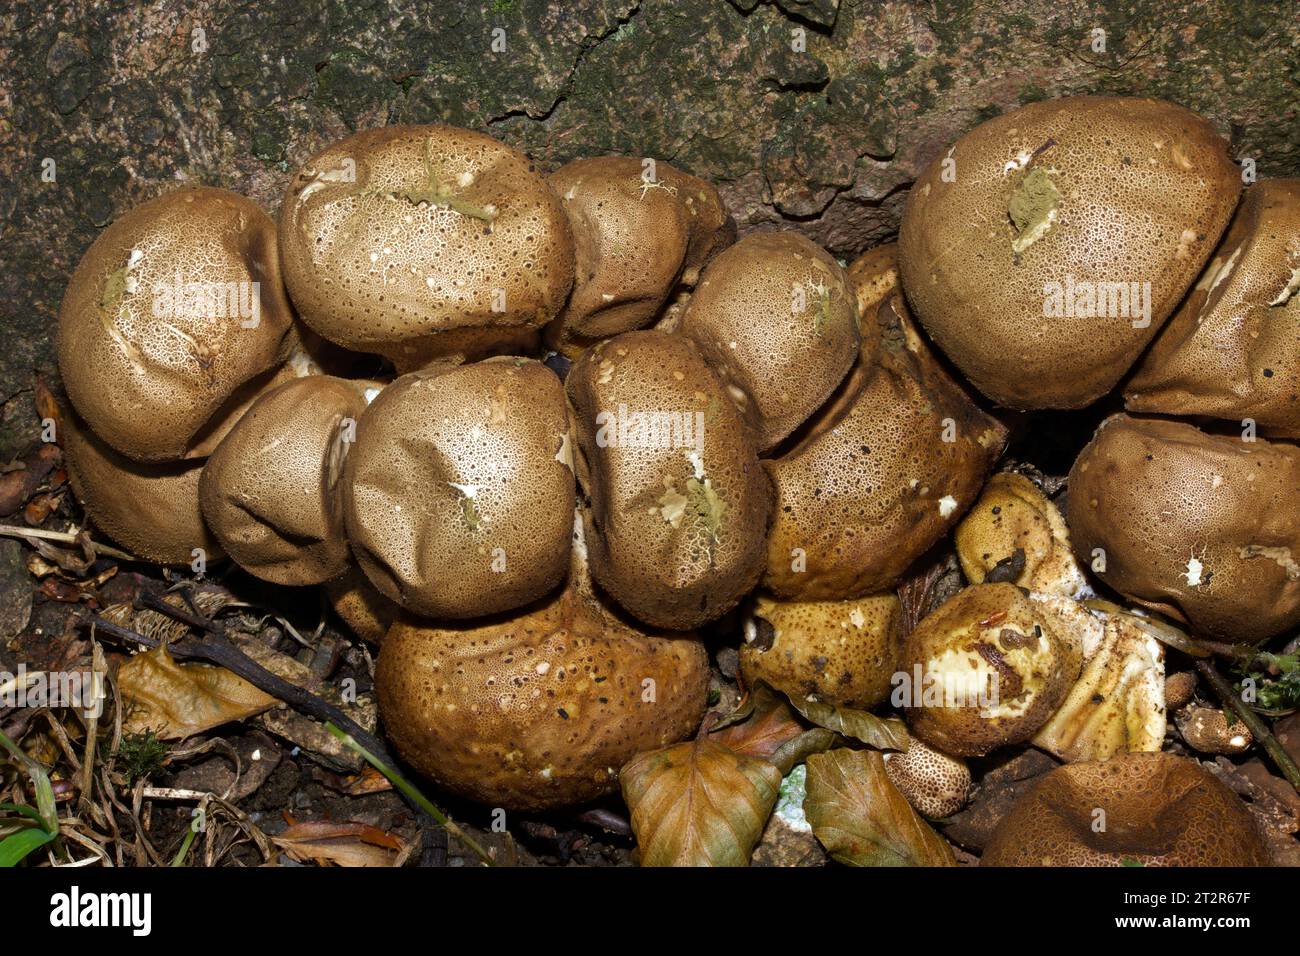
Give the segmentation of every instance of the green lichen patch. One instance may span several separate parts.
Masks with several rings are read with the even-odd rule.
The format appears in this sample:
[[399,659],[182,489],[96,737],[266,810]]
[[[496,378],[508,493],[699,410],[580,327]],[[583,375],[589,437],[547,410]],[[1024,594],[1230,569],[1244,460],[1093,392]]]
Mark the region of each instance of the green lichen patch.
[[1048,170],[1035,165],[1024,177],[1012,194],[1008,206],[1008,213],[1017,233],[1012,242],[1012,249],[1017,254],[1023,251],[1048,232],[1056,220],[1058,207],[1062,196],[1051,179]]

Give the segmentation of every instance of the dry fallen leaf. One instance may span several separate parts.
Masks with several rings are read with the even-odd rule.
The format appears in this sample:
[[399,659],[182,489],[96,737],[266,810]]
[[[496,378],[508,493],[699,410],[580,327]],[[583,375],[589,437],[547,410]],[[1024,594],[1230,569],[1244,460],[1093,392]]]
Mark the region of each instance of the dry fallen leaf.
[[875,748],[906,751],[909,740],[907,728],[902,720],[895,718],[881,718],[865,711],[832,705],[827,703],[790,697],[791,704],[806,719],[819,726],[855,739]]
[[739,754],[771,762],[786,774],[809,754],[826,750],[839,738],[833,731],[820,727],[809,728],[800,721],[786,699],[762,682],[757,682],[744,703],[727,721],[724,727],[713,732],[708,739],[725,746]]
[[709,740],[697,740],[642,754],[626,765],[621,772],[622,795],[632,812],[631,825],[636,836],[643,866],[746,866],[780,793],[781,771],[769,762],[742,755]]
[[840,749],[808,757],[804,812],[817,838],[836,861],[853,866],[955,866],[955,858],[950,846],[919,815],[887,777],[883,756],[877,751]]
[[404,858],[405,844],[396,836],[372,826],[357,822],[336,823],[328,821],[294,822],[281,834],[272,838],[272,842],[286,852],[291,859],[300,862],[313,862],[349,867],[391,867],[399,865]]
[[160,739],[184,738],[228,722],[256,715],[274,706],[277,700],[225,668],[195,663],[180,664],[174,660],[164,645],[136,655],[119,668],[116,683],[128,706],[122,729],[127,732],[153,731]]

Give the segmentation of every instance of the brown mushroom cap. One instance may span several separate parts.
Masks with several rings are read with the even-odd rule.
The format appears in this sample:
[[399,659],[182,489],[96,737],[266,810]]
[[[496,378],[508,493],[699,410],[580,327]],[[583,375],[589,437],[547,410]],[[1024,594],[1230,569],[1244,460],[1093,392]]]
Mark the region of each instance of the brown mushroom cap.
[[1157,339],[1125,390],[1126,406],[1130,411],[1205,416],[1235,420],[1252,419],[1270,434],[1300,438],[1300,295],[1300,179],[1263,180],[1247,189],[1227,233],[1194,289]]
[[1227,641],[1255,642],[1300,624],[1300,450],[1289,444],[1207,434],[1188,424],[1115,415],[1105,420],[1072,467],[1067,519],[1078,559],[1100,569],[1096,554],[1105,557],[1099,578],[1134,602],[1188,624],[1197,633]]
[[563,351],[575,355],[586,343],[650,325],[679,282],[693,285],[704,262],[734,239],[735,227],[713,185],[662,163],[654,163],[654,180],[643,179],[644,163],[638,158],[609,156],[574,160],[557,170],[547,181],[560,197],[574,236],[576,262],[574,287],[567,304],[550,328],[550,339]]
[[139,461],[161,461],[203,456],[196,439],[245,383],[282,363],[287,358],[293,314],[282,284],[273,222],[253,201],[224,189],[179,188],[133,209],[114,222],[92,244],[73,273],[61,306],[57,346],[61,374],[71,403],[95,433],[117,452]]
[[874,316],[863,316],[880,324],[883,344],[876,364],[857,364],[836,396],[820,410],[788,453],[764,463],[778,492],[764,584],[782,598],[808,600],[841,599],[879,592],[893,586],[910,565],[946,533],[972,503],[1005,442],[1006,428],[978,408],[934,359],[908,319],[901,294],[895,291],[881,301]]
[[1166,753],[1120,754],[1106,761],[1069,764],[1051,771],[1015,802],[984,849],[981,866],[1118,866],[1135,863],[1145,866],[1270,866],[1268,851],[1248,809],[1226,786],[1192,760]]
[[970,769],[964,761],[935,750],[914,737],[909,739],[907,750],[884,753],[884,765],[887,776],[918,812],[931,819],[940,819],[956,813],[966,802],[972,780]]
[[497,358],[461,367],[437,366],[398,378],[378,395],[360,418],[345,467],[342,496],[347,535],[357,562],[379,592],[417,614],[446,618],[465,618],[511,610],[542,597],[561,583],[567,570],[575,491],[563,389],[554,374],[538,361],[520,358]]
[[892,593],[853,600],[817,602],[780,602],[759,596],[746,627],[746,642],[740,647],[739,662],[747,685],[760,680],[797,699],[811,698],[846,707],[869,710],[886,700],[901,657],[900,602]]
[[[946,354],[986,396],[1013,408],[1077,408],[1091,403],[1114,387],[1181,299],[1215,246],[1236,204],[1242,182],[1221,138],[1207,121],[1174,104],[1147,99],[1082,96],[1032,103],[979,125],[929,166],[909,192],[900,229],[900,263],[904,287],[919,320]],[[1133,300],[1122,310],[1118,292],[1149,281],[1149,325]],[[1089,287],[1096,295],[1102,314],[1087,316]]]
[[880,333],[872,323],[864,323],[861,334],[856,320],[855,295],[845,272],[829,254],[797,232],[753,233],[717,256],[705,270],[679,322],[678,332],[692,339],[709,365],[717,372],[753,430],[758,451],[763,454],[781,442],[825,402],[859,356],[867,366],[874,361]]
[[602,605],[586,585],[577,580],[538,607],[505,619],[444,627],[401,620],[386,634],[376,668],[376,692],[385,730],[404,760],[445,788],[491,806],[531,811],[579,803],[616,791],[620,767],[637,754],[669,745],[692,733],[704,712],[709,676],[708,657],[699,641],[688,635],[656,635],[637,630]]
[[227,552],[242,568],[262,579],[285,585],[314,585],[344,573],[350,561],[337,485],[356,425],[367,404],[359,384],[321,374],[291,381],[262,396],[235,426],[205,464],[199,490],[205,520]]
[[969,586],[922,620],[908,637],[904,650],[902,671],[909,683],[911,701],[906,701],[909,729],[920,739],[947,754],[962,756],[982,755],[998,747],[1027,741],[1050,718],[1080,674],[1082,646],[1063,618],[1015,586],[1006,583]]
[[279,238],[287,285],[304,321],[325,338],[351,349],[387,354],[402,370],[425,363],[433,354],[474,353],[476,335],[487,349],[543,326],[562,306],[573,279],[573,246],[568,223],[558,199],[525,155],[483,134],[441,125],[384,127],[355,134],[312,156],[291,181],[281,208]]
[[638,330],[609,339],[586,351],[570,370],[566,383],[581,460],[579,470],[592,506],[586,517],[593,576],[620,605],[654,627],[686,630],[720,617],[754,587],[762,569],[772,493],[743,424],[720,383],[688,339],[660,332]]
[[344,574],[322,584],[332,609],[357,636],[372,644],[381,644],[386,633],[401,613],[401,607],[379,593],[357,566],[351,566]]
[[200,548],[207,563],[223,557],[221,546],[203,522],[199,501],[199,484],[203,460],[143,464],[122,456],[93,434],[71,409],[64,409],[60,429],[60,442],[66,457],[70,482],[88,517],[115,541],[141,558],[164,564],[189,564],[197,558],[193,551]]
[[1057,594],[1072,597],[1088,592],[1086,580],[1071,551],[1066,523],[1056,507],[1031,480],[1017,473],[1003,472],[995,475],[989,480],[975,505],[958,526],[954,536],[957,553],[965,576],[972,583],[983,583],[992,573],[994,581],[1007,581],[1041,594]]

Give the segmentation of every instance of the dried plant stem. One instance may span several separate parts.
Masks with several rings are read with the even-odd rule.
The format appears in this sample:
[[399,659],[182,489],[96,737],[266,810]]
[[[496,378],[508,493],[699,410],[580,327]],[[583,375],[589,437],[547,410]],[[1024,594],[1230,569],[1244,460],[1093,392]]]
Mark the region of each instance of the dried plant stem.
[[[0,536],[20,538],[35,538],[76,545],[81,539],[81,531],[72,532],[47,530],[14,525],[0,524]],[[90,541],[96,555],[109,557],[138,563],[141,559],[129,553],[101,543]]]
[[1255,739],[1263,748],[1283,775],[1296,791],[1300,794],[1300,770],[1294,761],[1261,718],[1235,693],[1232,687],[1218,672],[1211,661],[1202,659],[1195,662],[1198,672],[1214,690],[1224,704],[1237,715],[1248,728]]

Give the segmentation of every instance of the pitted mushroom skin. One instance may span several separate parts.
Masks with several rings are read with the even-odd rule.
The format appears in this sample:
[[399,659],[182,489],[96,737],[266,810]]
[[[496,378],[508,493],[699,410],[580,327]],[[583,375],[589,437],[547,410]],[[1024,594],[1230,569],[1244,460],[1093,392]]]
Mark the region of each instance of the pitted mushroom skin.
[[845,272],[831,256],[800,233],[787,231],[753,233],[717,256],[704,271],[676,329],[695,343],[707,363],[716,371],[752,429],[759,454],[769,452],[811,416],[834,391],[857,359],[870,366],[878,349],[879,331],[873,323],[857,323],[854,292]]
[[910,305],[935,342],[982,393],[1000,404],[1016,409],[1081,408],[1113,389],[1194,282],[1228,222],[1241,189],[1241,178],[1223,139],[1207,121],[1181,107],[1153,99],[1081,96],[1032,103],[981,124],[932,162],[909,191],[900,228],[900,269]]
[[689,339],[656,331],[637,331],[613,337],[586,351],[570,370],[566,382],[578,454],[578,471],[592,506],[585,516],[593,577],[624,609],[652,626],[674,630],[693,629],[728,612],[754,587],[762,570],[772,493],[740,415]]
[[57,344],[60,372],[70,401],[94,433],[116,452],[138,461],[157,462],[206,456],[200,440],[249,382],[284,363],[292,344],[293,313],[281,279],[274,222],[251,200],[223,189],[186,187],[166,193],[129,211],[106,229],[87,250],[69,282],[60,310]]
[[203,460],[152,463],[137,462],[122,456],[91,432],[72,410],[65,408],[59,433],[72,487],[90,519],[112,539],[141,558],[163,564],[192,564],[198,557],[208,564],[225,556],[217,540],[203,521],[199,500],[199,486]]
[[586,587],[573,583],[539,607],[503,619],[441,626],[428,622],[398,621],[384,638],[375,674],[379,710],[388,736],[404,759],[441,786],[486,805],[522,810],[539,810],[585,802],[618,790],[618,770],[636,754],[670,745],[692,733],[703,715],[709,680],[708,656],[694,636],[647,633],[622,622]]
[[331,376],[318,375],[292,380],[260,397],[227,435],[204,466],[199,491],[205,520],[232,559],[254,576],[282,585],[300,586],[318,584],[342,574],[350,564],[338,486],[344,461],[366,404],[361,385]]
[[998,825],[981,858],[982,866],[1271,866],[1268,849],[1248,809],[1232,791],[1193,760],[1167,753],[1121,754],[1104,761],[1067,764],[1048,773],[1017,801]]
[[1300,338],[1295,333],[1300,320],[1300,179],[1262,180],[1247,189],[1225,237],[1197,283],[1152,346],[1125,388],[1126,409],[1137,412],[1210,417],[1238,422],[1253,420],[1264,434],[1300,439]]
[[507,349],[548,322],[562,307],[573,280],[573,239],[558,198],[528,157],[486,135],[445,125],[383,127],[354,134],[311,157],[291,180],[282,204],[278,237],[287,285],[303,321],[325,338],[352,350],[385,354],[403,371],[421,367],[440,355],[474,357]]
[[565,579],[576,495],[563,388],[551,370],[533,359],[495,358],[465,366],[439,365],[398,378],[379,393],[357,423],[356,440],[347,456],[342,489],[346,533],[357,563],[380,593],[416,614],[437,618],[461,619],[513,610],[547,595]]
[[564,165],[547,179],[570,220],[575,246],[575,282],[567,304],[548,329],[548,341],[571,357],[600,339],[651,325],[677,287],[694,285],[704,264],[719,250],[734,241],[735,226],[713,186],[668,164],[629,157],[606,156],[578,159]]
[[1076,554],[1101,580],[1133,602],[1191,626],[1192,632],[1228,642],[1254,642],[1285,631],[1300,623],[1300,451],[1292,444],[1208,433],[1184,422],[1116,415],[1104,420],[1070,472],[1067,520]]

